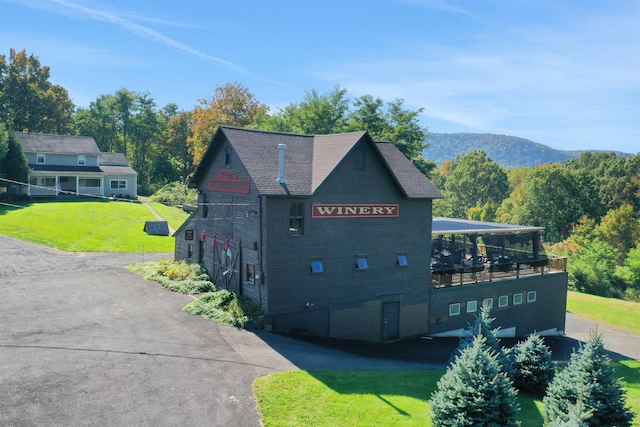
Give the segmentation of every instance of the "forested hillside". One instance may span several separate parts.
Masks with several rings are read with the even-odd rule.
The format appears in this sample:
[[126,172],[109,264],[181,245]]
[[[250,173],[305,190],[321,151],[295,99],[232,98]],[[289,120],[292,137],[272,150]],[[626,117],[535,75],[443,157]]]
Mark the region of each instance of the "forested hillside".
[[444,160],[454,160],[457,156],[473,150],[480,150],[485,152],[487,156],[503,167],[516,168],[525,166],[530,167],[553,162],[562,162],[578,157],[582,151],[569,151],[559,150],[525,139],[511,136],[490,134],[462,133],[430,133],[427,142],[430,146],[423,151],[423,155],[426,159],[433,160],[440,166]]

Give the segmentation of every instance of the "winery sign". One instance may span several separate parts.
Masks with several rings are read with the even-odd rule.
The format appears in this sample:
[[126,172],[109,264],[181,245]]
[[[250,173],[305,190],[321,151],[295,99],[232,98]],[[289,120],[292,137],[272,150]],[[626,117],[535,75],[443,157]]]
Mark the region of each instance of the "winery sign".
[[354,218],[385,217],[399,217],[399,204],[312,204],[312,218]]
[[250,194],[250,181],[247,179],[239,179],[236,173],[230,170],[223,170],[214,178],[209,178],[207,187],[209,191],[220,192],[244,194]]

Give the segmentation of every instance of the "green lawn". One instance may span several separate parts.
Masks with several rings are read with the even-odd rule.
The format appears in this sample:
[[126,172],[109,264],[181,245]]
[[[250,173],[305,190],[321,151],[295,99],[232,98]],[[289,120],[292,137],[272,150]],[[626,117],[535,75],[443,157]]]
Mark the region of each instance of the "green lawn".
[[[268,376],[256,379],[253,386],[265,427],[278,427],[307,425],[320,426],[347,426],[351,427],[376,425],[387,426],[431,426],[428,400],[445,370],[405,371],[312,371],[276,372]],[[640,410],[640,361],[629,361],[614,363],[617,375],[623,377],[626,384],[627,402],[637,415]],[[519,397],[521,427],[539,427],[543,425],[544,406],[541,400],[522,393]],[[633,426],[640,426],[640,421],[636,415]]]
[[157,220],[147,207],[138,202],[77,200],[36,201],[15,203],[21,208],[0,205],[0,233],[9,236],[74,252],[172,252],[174,248],[174,239],[169,236],[151,236],[143,231],[146,220]]
[[149,202],[150,204],[159,215],[165,219],[174,230],[178,229],[190,215],[190,214],[186,212],[181,209],[174,207],[165,205],[161,203],[155,202]]
[[[265,427],[306,425],[323,426],[367,426],[375,424],[389,426],[431,426],[428,400],[444,370],[426,371],[298,371],[278,373],[257,379],[254,384],[254,392],[259,403]],[[610,299],[569,291],[567,310],[583,317],[607,323],[640,334],[640,304],[614,299]],[[640,360],[627,360],[614,363],[617,375],[623,379],[627,393],[627,402],[636,415],[633,425],[640,427]],[[540,399],[535,399],[527,395],[520,395],[519,400],[521,408],[520,417],[523,427],[542,426],[544,406]]]
[[567,311],[588,319],[605,322],[613,326],[621,328],[636,334],[640,334],[640,303],[636,303],[617,299],[601,297],[572,291],[568,292]]

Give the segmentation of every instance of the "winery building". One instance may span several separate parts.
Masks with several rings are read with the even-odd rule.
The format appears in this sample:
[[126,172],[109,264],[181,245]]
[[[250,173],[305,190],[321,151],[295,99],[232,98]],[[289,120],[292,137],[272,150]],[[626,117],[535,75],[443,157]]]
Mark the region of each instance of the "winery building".
[[[175,233],[175,258],[203,264],[217,286],[251,298],[265,310],[267,327],[277,331],[292,331],[341,338],[380,342],[431,334],[451,335],[471,321],[479,303],[494,296],[487,287],[494,287],[496,308],[503,295],[517,288],[506,286],[510,276],[500,277],[487,270],[488,286],[482,286],[478,255],[473,275],[470,266],[450,263],[438,270],[432,247],[433,236],[432,200],[443,196],[392,143],[374,141],[366,131],[331,135],[298,135],[220,126],[189,184],[199,192],[198,209]],[[542,304],[526,304],[500,308],[511,323],[526,311],[524,326],[513,333],[528,334]],[[556,315],[551,326],[545,328],[560,331],[564,328],[564,310],[562,306],[562,316]],[[544,290],[545,276],[538,269],[532,283]],[[478,249],[465,238],[457,247],[470,252]],[[492,261],[484,257],[488,270]],[[454,243],[461,239],[446,237]]]

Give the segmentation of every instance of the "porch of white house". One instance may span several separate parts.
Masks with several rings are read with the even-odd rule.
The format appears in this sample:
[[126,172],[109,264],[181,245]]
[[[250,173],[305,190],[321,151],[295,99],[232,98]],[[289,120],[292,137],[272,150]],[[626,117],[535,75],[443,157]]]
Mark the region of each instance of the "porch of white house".
[[28,196],[57,196],[63,194],[73,195],[104,196],[105,192],[105,181],[103,176],[62,175],[32,175],[30,178],[27,193]]

